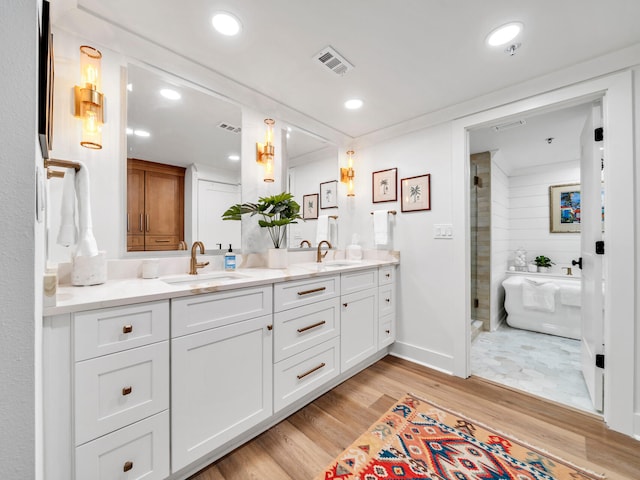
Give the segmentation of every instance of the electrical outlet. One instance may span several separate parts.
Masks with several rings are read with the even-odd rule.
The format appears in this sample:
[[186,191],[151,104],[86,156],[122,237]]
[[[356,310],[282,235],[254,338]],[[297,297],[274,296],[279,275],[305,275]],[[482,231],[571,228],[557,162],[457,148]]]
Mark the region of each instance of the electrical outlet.
[[453,224],[434,224],[433,229],[434,227],[434,239],[453,239]]

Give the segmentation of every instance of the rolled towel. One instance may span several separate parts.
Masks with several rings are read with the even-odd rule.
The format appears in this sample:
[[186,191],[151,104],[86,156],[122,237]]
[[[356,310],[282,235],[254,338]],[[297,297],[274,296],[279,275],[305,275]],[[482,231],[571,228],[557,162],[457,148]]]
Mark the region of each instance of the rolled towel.
[[99,253],[96,241],[92,231],[91,203],[90,202],[90,180],[88,168],[83,163],[79,162],[81,167],[76,174],[75,185],[78,208],[79,230],[79,239],[75,256],[83,256],[94,257]]
[[581,307],[581,289],[580,285],[564,285],[560,287],[560,302],[564,305]]
[[329,219],[328,215],[320,215],[317,220],[316,244],[317,246],[321,241],[325,240],[329,240]]
[[60,226],[57,238],[57,244],[67,247],[75,244],[77,240],[77,232],[75,215],[76,207],[75,169],[71,168],[65,170],[63,181],[63,188],[61,206],[61,217]]
[[551,313],[555,311],[555,293],[559,290],[558,286],[552,283],[542,283],[526,279],[522,282],[523,308]]
[[374,237],[374,243],[377,245],[387,245],[389,240],[388,237],[389,230],[388,229],[388,211],[386,210],[373,211]]

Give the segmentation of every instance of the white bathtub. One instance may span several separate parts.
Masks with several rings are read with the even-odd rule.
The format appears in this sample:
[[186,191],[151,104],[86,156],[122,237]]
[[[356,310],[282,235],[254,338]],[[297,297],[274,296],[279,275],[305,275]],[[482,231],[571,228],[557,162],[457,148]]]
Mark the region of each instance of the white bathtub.
[[[542,274],[514,274],[510,273],[508,277],[502,284],[505,290],[505,308],[507,312],[507,324],[513,327],[575,339],[581,339],[581,309],[579,304],[580,292],[580,279],[567,276],[562,277]],[[525,282],[529,281],[528,285],[535,283],[534,288],[542,284],[547,285],[552,284],[558,287],[557,291],[548,293],[545,300],[552,301],[540,306],[531,306],[531,297],[527,298],[528,307],[523,301]],[[553,309],[553,311],[540,311]]]

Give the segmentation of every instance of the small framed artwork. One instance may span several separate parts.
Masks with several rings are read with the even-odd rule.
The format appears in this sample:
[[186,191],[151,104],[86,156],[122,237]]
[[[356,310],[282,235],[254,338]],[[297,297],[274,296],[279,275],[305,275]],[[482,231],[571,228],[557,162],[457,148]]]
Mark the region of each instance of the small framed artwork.
[[303,196],[303,219],[307,220],[310,219],[318,219],[318,202],[319,194],[309,194]]
[[550,233],[579,233],[581,221],[581,196],[579,183],[556,185],[549,187],[550,215]]
[[320,209],[335,208],[338,206],[337,201],[337,187],[338,183],[336,179],[335,181],[324,182],[320,184]]
[[379,203],[393,201],[397,201],[397,168],[387,169],[388,170],[377,171],[372,173],[372,199],[373,203]]
[[431,210],[430,195],[430,174],[423,175],[401,179],[401,211],[403,212],[420,211]]

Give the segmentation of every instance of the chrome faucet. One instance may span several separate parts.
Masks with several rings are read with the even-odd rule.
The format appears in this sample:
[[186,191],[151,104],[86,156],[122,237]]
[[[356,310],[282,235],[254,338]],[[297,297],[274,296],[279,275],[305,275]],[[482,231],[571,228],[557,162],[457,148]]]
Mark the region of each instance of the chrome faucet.
[[309,248],[312,247],[311,242],[308,240],[302,240],[299,247],[301,248],[306,244]]
[[191,249],[191,255],[189,275],[198,275],[197,269],[202,268],[210,264],[208,261],[203,263],[198,263],[196,257],[198,248],[200,249],[200,253],[203,254],[205,253],[205,249],[204,244],[200,241],[195,241]]
[[324,243],[325,244],[327,245],[329,249],[333,247],[332,246],[329,241],[325,240],[323,240],[318,243],[317,252],[317,263],[321,263],[323,258],[327,255],[328,251],[328,250],[323,253],[325,254],[321,254],[321,247]]

